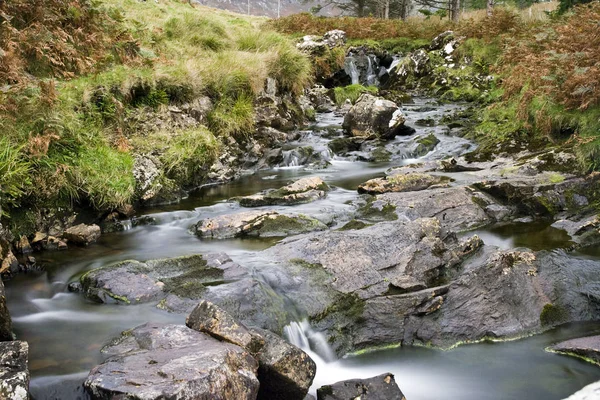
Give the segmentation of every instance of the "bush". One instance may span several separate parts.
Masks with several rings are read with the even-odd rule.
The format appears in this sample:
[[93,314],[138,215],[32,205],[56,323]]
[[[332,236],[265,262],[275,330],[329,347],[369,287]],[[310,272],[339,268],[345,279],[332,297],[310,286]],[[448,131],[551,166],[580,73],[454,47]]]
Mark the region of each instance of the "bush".
[[15,146],[5,137],[0,137],[0,217],[6,213],[6,207],[16,204],[18,200],[26,191],[31,183],[29,179],[30,165],[23,153],[21,148]]

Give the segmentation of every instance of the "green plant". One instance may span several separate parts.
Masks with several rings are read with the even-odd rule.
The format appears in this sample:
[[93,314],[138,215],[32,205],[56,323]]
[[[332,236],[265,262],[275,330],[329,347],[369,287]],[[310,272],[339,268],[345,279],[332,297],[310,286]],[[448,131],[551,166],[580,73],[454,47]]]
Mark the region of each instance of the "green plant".
[[370,86],[366,87],[359,84],[355,84],[344,87],[336,87],[334,90],[334,95],[335,103],[339,106],[343,105],[347,99],[353,104],[357,101],[361,94],[365,93],[369,93],[375,95],[378,93],[378,88],[374,86]]
[[5,137],[0,137],[0,217],[6,214],[6,207],[16,204],[18,200],[25,192],[31,183],[29,179],[30,165],[22,152],[22,148],[16,147]]

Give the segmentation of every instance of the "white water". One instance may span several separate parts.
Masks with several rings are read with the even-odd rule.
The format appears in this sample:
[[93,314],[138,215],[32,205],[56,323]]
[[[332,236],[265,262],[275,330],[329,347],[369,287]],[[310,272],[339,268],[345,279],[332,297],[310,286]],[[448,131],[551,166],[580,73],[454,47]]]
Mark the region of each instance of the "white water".
[[351,76],[351,83],[354,84],[358,84],[360,83],[359,78],[359,72],[357,68],[353,57],[347,57],[346,60],[345,64],[344,69],[347,75]]

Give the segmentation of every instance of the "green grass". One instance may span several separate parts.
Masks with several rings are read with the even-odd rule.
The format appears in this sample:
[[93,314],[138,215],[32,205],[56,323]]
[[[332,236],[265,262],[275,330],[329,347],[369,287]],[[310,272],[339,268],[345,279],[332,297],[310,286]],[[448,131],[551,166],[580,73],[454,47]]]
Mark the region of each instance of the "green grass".
[[378,88],[374,86],[370,86],[366,87],[359,84],[355,84],[344,87],[336,87],[334,90],[334,97],[335,103],[339,106],[344,104],[346,100],[350,100],[353,105],[357,101],[361,94],[365,93],[369,93],[375,96],[378,92]]
[[[0,94],[0,164],[1,212],[8,214],[20,207],[49,207],[79,203],[101,210],[112,209],[137,200],[133,175],[133,161],[136,154],[153,153],[161,160],[163,177],[172,188],[197,184],[223,148],[221,141],[230,136],[243,140],[254,133],[254,100],[263,91],[267,77],[274,78],[281,93],[298,95],[312,80],[312,67],[308,58],[297,50],[293,41],[265,26],[265,18],[238,15],[201,6],[191,7],[185,2],[165,0],[158,3],[133,0],[100,0],[97,5],[114,19],[112,28],[134,39],[138,47],[137,54],[126,61],[107,52],[98,65],[103,66],[92,74],[71,76],[67,79],[34,83]],[[204,125],[188,128],[141,132],[135,120],[139,115],[166,114],[166,107],[190,102],[201,96],[209,96],[215,106]]]

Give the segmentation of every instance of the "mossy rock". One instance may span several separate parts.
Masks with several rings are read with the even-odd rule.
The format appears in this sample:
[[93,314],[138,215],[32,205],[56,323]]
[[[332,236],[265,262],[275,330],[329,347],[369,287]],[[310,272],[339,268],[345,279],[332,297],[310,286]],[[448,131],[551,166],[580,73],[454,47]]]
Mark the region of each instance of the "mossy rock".
[[433,133],[432,133],[421,139],[417,140],[418,145],[415,151],[415,155],[420,156],[424,156],[435,148],[440,141]]
[[363,229],[372,225],[365,222],[359,220],[353,219],[345,224],[345,225],[338,229],[339,231],[358,230]]
[[540,322],[543,327],[548,327],[555,326],[566,321],[568,318],[568,314],[566,310],[561,306],[557,306],[551,303],[547,303],[543,308],[540,314]]
[[318,231],[327,229],[327,226],[321,222],[305,215],[290,216],[277,214],[266,216],[260,223],[244,233],[249,236],[272,237],[283,237],[305,233],[314,231]]

